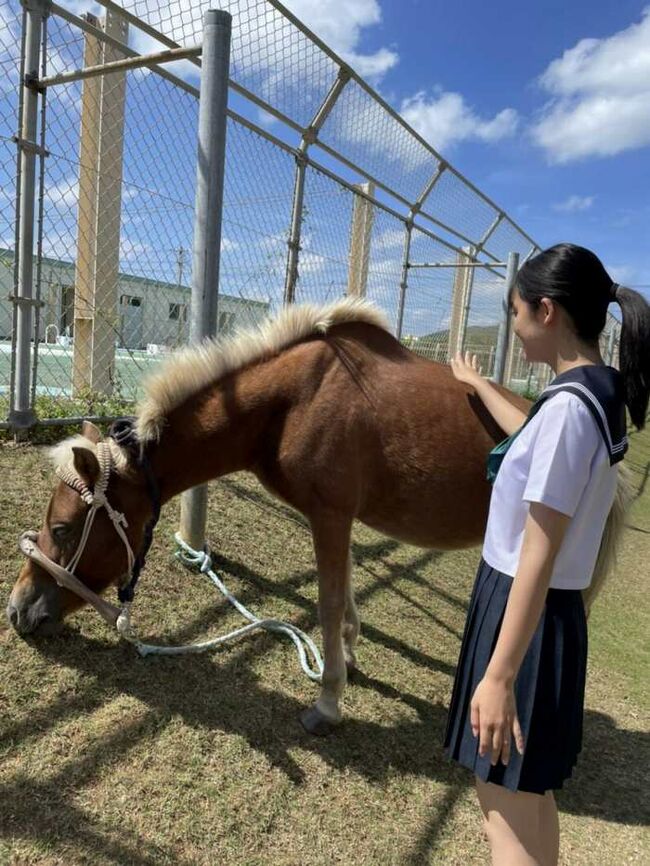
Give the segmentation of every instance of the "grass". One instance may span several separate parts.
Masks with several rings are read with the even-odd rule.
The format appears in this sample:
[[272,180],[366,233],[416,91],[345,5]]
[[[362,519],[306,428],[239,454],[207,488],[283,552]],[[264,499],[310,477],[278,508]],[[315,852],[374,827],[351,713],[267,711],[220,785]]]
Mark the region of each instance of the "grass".
[[[345,690],[345,724],[327,741],[309,737],[296,721],[300,710],[314,699],[317,690],[300,671],[291,643],[261,634],[224,651],[199,656],[141,659],[88,610],[77,614],[59,637],[33,642],[22,641],[2,623],[0,631],[0,864],[136,864],[231,864],[253,866],[312,864],[485,864],[486,853],[468,774],[442,760],[440,747],[455,662],[478,550],[441,555],[401,545],[357,526],[353,550],[356,593],[363,624],[358,656],[363,673]],[[648,863],[648,731],[646,583],[650,548],[650,530],[650,495],[646,492],[631,515],[618,576],[612,579],[593,615],[584,750],[574,779],[559,796],[563,833],[563,865]],[[259,614],[289,619],[317,636],[315,576],[310,536],[300,517],[270,498],[250,476],[238,475],[211,484],[209,539],[218,569],[241,600]],[[169,642],[190,641],[225,631],[241,623],[205,579],[183,570],[171,556],[179,504],[165,508],[138,593],[134,619],[143,638]],[[20,566],[15,539],[21,529],[40,525],[53,479],[40,448],[4,445],[0,453],[6,495],[0,519],[3,604]],[[641,466],[650,438],[645,434],[634,441],[634,460]]]

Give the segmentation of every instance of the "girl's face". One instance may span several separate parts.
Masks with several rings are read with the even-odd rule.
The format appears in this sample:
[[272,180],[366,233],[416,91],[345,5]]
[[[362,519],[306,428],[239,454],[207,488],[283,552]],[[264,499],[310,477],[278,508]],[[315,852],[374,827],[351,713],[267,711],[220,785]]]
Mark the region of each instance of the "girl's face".
[[547,361],[549,354],[550,322],[553,317],[552,304],[550,309],[548,299],[543,299],[537,307],[533,306],[521,299],[516,286],[512,296],[511,306],[513,313],[513,326],[515,334],[520,339],[528,363],[543,362]]

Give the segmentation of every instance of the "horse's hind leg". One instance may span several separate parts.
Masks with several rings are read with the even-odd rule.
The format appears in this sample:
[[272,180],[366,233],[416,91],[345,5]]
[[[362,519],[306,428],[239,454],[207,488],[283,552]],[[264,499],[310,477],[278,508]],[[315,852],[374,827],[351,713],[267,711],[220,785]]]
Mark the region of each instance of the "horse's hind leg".
[[328,513],[311,519],[311,524],[319,577],[319,611],[323,637],[324,666],[320,696],[314,705],[302,714],[301,722],[309,733],[325,735],[341,720],[340,701],[346,682],[346,661],[343,644],[343,623],[346,606],[346,586],[349,582],[349,552],[351,520],[338,514]]
[[348,675],[349,675],[356,669],[357,663],[355,650],[360,630],[360,621],[355,603],[352,582],[352,564],[351,555],[348,553],[345,593],[345,606],[343,630],[343,638],[344,654]]

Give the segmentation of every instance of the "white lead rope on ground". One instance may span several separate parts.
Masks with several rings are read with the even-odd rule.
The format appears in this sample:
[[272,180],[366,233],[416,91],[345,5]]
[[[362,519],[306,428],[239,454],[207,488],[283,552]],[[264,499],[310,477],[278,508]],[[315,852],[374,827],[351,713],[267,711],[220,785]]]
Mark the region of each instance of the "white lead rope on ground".
[[[210,649],[230,643],[248,634],[261,629],[286,635],[294,642],[303,671],[312,680],[321,682],[323,663],[319,650],[311,638],[297,626],[274,619],[259,619],[235,598],[212,568],[211,559],[207,551],[196,551],[188,545],[176,533],[175,537],[178,547],[176,555],[188,568],[194,568],[207,575],[221,593],[249,623],[223,636],[209,640],[182,646],[161,646],[142,643],[135,635],[130,622],[129,606],[125,605],[117,623],[117,629],[121,635],[135,645],[142,657],[152,654],[173,655],[204,652]],[[307,657],[310,653],[313,661]]]

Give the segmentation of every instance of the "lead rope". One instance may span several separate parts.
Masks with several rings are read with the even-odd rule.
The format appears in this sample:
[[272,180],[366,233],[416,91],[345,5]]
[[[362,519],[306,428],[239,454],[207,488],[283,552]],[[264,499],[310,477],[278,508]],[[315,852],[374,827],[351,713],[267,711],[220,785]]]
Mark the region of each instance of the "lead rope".
[[207,575],[224,597],[250,623],[225,635],[209,640],[182,646],[162,646],[143,643],[136,637],[130,622],[129,604],[123,605],[123,612],[117,623],[117,628],[121,635],[135,645],[140,655],[145,656],[154,654],[165,655],[177,655],[203,652],[232,642],[257,630],[264,630],[285,635],[292,640],[296,648],[302,669],[311,680],[320,682],[322,677],[323,663],[319,650],[311,638],[297,626],[271,618],[259,619],[231,594],[225,584],[213,569],[211,558],[208,552],[195,550],[185,543],[177,533],[175,537],[178,548],[175,556],[187,567]]
[[[124,601],[115,622],[116,628],[121,637],[134,645],[142,657],[153,654],[170,655],[198,653],[230,643],[255,631],[262,630],[285,635],[292,640],[296,648],[302,669],[311,680],[320,682],[322,678],[323,662],[319,650],[310,637],[297,626],[275,619],[260,619],[235,598],[212,567],[212,560],[207,550],[199,551],[193,549],[176,534],[175,538],[178,548],[175,556],[187,567],[207,575],[224,597],[250,623],[218,638],[183,646],[164,646],[147,644],[139,640],[131,622],[131,601]],[[60,467],[57,471],[58,476],[68,485],[77,491],[89,508],[79,544],[75,553],[64,570],[74,577],[74,571],[82,556],[96,515],[100,508],[105,508],[114,527],[126,548],[129,574],[131,574],[135,558],[125,531],[128,525],[124,515],[112,508],[106,497],[113,457],[109,443],[99,442],[96,453],[100,468],[100,474],[92,492],[71,467]],[[47,557],[43,557],[43,565],[47,568]]]

